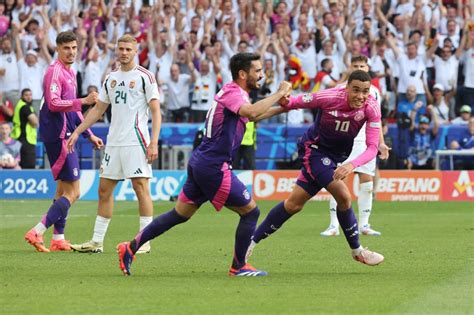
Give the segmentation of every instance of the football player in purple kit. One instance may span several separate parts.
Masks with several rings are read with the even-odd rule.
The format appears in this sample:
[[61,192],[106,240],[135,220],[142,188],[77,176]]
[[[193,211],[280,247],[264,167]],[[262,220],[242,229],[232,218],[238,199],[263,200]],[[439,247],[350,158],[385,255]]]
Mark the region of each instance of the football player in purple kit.
[[[78,125],[84,120],[81,111],[82,104],[93,105],[97,99],[97,93],[93,92],[84,98],[76,98],[77,88],[75,72],[71,67],[76,58],[78,45],[76,35],[71,31],[59,33],[56,39],[58,59],[46,69],[43,82],[44,100],[40,110],[40,125],[39,132],[40,138],[44,143],[50,163],[53,176],[57,183],[54,202],[38,224],[26,233],[25,240],[33,246],[40,252],[59,251],[70,251],[69,242],[64,239],[64,231],[69,207],[79,198],[80,192],[79,178],[80,174],[79,163],[77,153],[68,153],[66,146],[67,139]],[[97,149],[104,145],[101,139],[93,135],[91,131],[87,130],[83,134]],[[44,246],[43,235],[51,225],[54,225],[53,238],[49,249]]]
[[285,101],[291,90],[291,84],[285,81],[281,83],[277,92],[270,96],[253,104],[249,100],[249,90],[259,87],[258,81],[263,78],[262,66],[259,55],[247,53],[240,53],[233,56],[230,61],[230,65],[233,81],[225,85],[216,95],[213,103],[207,114],[203,142],[194,150],[189,162],[188,177],[179,196],[175,208],[157,217],[131,241],[118,244],[117,248],[119,256],[120,268],[125,275],[130,275],[130,268],[136,252],[142,244],[159,236],[174,226],[188,221],[204,202],[210,201],[217,211],[221,210],[224,206],[240,215],[240,220],[236,231],[234,253],[231,267],[229,272],[229,276],[264,276],[268,274],[264,271],[258,270],[246,263],[245,255],[250,243],[252,234],[255,230],[260,211],[244,184],[234,175],[231,168],[232,158],[240,144],[245,130],[245,125],[249,120],[258,121],[272,115],[283,112],[285,108],[271,106],[280,101]]
[[[371,78],[367,72],[356,70],[349,77],[347,87],[338,87],[311,94],[311,93],[289,98],[284,106],[288,109],[307,108],[319,109],[314,123],[306,132],[298,144],[299,151],[303,166],[293,190],[288,198],[273,208],[256,230],[246,256],[248,258],[258,243],[275,232],[293,215],[301,211],[306,203],[323,188],[326,188],[337,201],[337,216],[355,260],[368,265],[378,265],[384,260],[383,256],[362,247],[359,242],[359,234],[358,223],[351,205],[351,195],[343,179],[347,176],[356,168],[375,158],[378,150],[381,121],[380,107],[374,97],[370,95]],[[343,164],[352,151],[354,139],[366,122],[366,150],[353,160]]]

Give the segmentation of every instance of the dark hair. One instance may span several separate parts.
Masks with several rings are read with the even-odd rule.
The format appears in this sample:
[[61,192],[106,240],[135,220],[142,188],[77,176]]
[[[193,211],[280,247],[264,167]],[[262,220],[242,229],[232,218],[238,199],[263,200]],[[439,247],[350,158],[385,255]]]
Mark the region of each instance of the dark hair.
[[252,53],[240,53],[233,55],[230,60],[230,68],[232,76],[233,81],[234,80],[238,79],[240,70],[247,72],[250,70],[252,61],[255,61],[260,60],[260,55]]
[[368,58],[364,55],[355,55],[357,56],[352,56],[351,59],[351,64],[358,62],[363,62],[367,64],[368,64]]
[[59,33],[56,39],[56,44],[59,45],[66,43],[72,42],[73,41],[77,41],[77,38],[74,32],[70,31],[67,31]]
[[370,74],[366,72],[361,70],[356,70],[351,73],[348,79],[348,86],[353,80],[357,80],[363,82],[370,82],[371,80]]
[[31,89],[27,88],[23,89],[21,92],[21,96],[25,95],[23,94],[27,92],[32,92]]
[[324,70],[325,66],[332,60],[329,58],[324,58],[321,62],[321,68],[323,68]]

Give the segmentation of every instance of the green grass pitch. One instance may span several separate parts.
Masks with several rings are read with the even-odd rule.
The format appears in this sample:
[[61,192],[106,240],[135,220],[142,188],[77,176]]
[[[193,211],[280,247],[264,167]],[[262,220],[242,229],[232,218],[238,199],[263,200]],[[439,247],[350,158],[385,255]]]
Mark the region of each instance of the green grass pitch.
[[[231,278],[227,276],[233,249],[233,238],[238,216],[227,209],[217,213],[207,204],[187,223],[179,226],[152,242],[152,253],[138,257],[132,266],[132,277],[124,277],[119,270],[115,246],[118,242],[131,239],[138,229],[137,204],[133,202],[117,202],[105,243],[105,254],[55,253],[37,253],[22,239],[25,232],[34,225],[49,206],[50,201],[12,201],[0,200],[0,303],[2,314],[165,314],[474,314],[474,250],[474,215],[472,203],[423,202],[399,203],[376,202],[371,220],[373,227],[384,234],[380,237],[361,236],[362,244],[385,255],[385,262],[379,266],[369,267],[353,261],[343,235],[326,239],[318,235],[328,224],[327,202],[308,203],[304,211],[294,217],[277,233],[257,246],[250,263],[269,272],[269,277],[253,278]],[[97,203],[81,201],[72,207],[67,228],[67,238],[74,242],[82,242],[91,238]],[[155,215],[171,209],[172,204],[158,201],[155,205]],[[258,202],[262,211],[260,223],[275,202]],[[47,232],[45,240],[49,246],[50,232]]]

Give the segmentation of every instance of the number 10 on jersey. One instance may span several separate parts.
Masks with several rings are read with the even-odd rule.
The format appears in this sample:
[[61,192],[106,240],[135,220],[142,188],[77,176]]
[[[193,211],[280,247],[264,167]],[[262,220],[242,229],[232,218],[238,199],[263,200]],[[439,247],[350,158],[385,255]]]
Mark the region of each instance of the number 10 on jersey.
[[337,131],[344,132],[348,132],[349,127],[350,123],[350,121],[345,121],[335,120],[336,125],[335,130]]

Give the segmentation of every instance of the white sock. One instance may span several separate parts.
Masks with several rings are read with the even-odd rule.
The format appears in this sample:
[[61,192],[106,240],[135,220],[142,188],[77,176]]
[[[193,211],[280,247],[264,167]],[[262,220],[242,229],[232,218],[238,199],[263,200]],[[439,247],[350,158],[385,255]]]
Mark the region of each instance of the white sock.
[[337,203],[333,196],[330,196],[329,206],[330,208],[330,225],[335,228],[339,228],[339,224],[337,216]]
[[95,242],[99,243],[103,243],[108,227],[109,224],[111,219],[109,218],[105,218],[97,215],[95,223],[94,232],[92,240]]
[[140,216],[139,221],[139,227],[140,225],[139,231],[141,231],[149,224],[153,221],[153,217],[151,216]]
[[359,223],[359,227],[363,227],[369,224],[369,219],[371,212],[372,208],[373,196],[373,181],[360,184],[360,188],[359,192],[358,201]]
[[38,234],[43,235],[46,231],[47,229],[45,225],[41,222],[39,222],[34,228],[34,229],[37,233]]
[[361,255],[359,254],[362,252],[363,248],[362,246],[359,246],[359,248],[350,250],[352,251],[352,255],[355,256]]
[[64,234],[53,234],[52,237],[53,240],[63,240],[65,239]]

